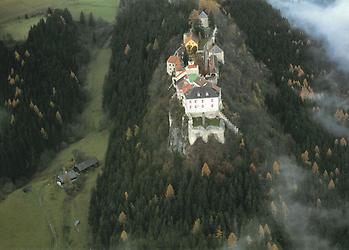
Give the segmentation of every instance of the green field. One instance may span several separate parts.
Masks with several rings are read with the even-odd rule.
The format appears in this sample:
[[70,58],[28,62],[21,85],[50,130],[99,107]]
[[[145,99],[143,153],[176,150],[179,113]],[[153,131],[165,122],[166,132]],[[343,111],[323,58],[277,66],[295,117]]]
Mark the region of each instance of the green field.
[[[101,18],[111,23],[115,20],[117,6],[118,0],[97,0],[99,1],[91,0],[0,0],[0,32],[11,34],[15,40],[21,40],[25,39],[30,28],[34,24],[41,18],[48,7],[55,8],[68,8],[75,19],[78,19],[81,11],[86,12],[86,18],[91,11],[96,19]],[[31,18],[25,19],[24,17],[26,13]]]
[[[46,249],[50,248],[59,249],[87,249],[90,241],[89,230],[87,219],[91,190],[94,186],[98,174],[101,170],[101,167],[90,171],[85,174],[86,178],[83,188],[75,197],[68,196],[63,189],[56,184],[55,177],[62,167],[67,164],[72,157],[72,152],[76,149],[90,156],[95,156],[102,161],[102,166],[108,143],[109,133],[108,129],[99,130],[99,121],[103,119],[102,102],[102,85],[109,66],[109,62],[111,54],[111,49],[98,49],[92,53],[87,78],[87,88],[89,93],[93,94],[85,110],[81,116],[81,125],[86,127],[87,134],[84,138],[70,145],[66,148],[59,152],[48,168],[36,176],[30,184],[33,192],[25,193],[20,189],[9,195],[6,200],[0,203],[0,249]],[[76,229],[73,224],[78,218],[81,223]]]
[[218,118],[213,119],[205,118],[205,124],[203,124],[203,119],[200,117],[193,117],[193,127],[196,127],[201,126],[205,128],[207,128],[209,126],[219,126],[220,124],[220,119]]

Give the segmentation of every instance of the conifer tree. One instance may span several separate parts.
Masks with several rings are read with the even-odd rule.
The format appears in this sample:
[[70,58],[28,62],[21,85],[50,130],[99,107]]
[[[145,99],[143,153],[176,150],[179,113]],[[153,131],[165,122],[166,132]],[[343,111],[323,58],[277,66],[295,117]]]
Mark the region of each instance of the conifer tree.
[[83,11],[81,11],[80,16],[80,24],[84,25],[86,23],[85,16]]
[[92,12],[90,12],[89,17],[88,24],[90,27],[94,27],[96,23],[95,22],[94,16],[93,16]]

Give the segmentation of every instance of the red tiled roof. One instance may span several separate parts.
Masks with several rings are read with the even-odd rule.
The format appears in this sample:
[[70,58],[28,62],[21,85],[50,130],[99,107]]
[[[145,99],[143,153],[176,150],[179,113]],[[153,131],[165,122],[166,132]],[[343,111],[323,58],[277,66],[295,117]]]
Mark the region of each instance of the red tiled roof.
[[191,69],[193,68],[197,68],[197,65],[193,64],[186,66]]
[[191,84],[189,84],[185,85],[184,87],[182,87],[181,91],[185,94],[190,90],[193,88]]
[[199,86],[203,86],[207,84],[208,83],[210,82],[208,81],[204,78],[203,77],[199,77],[196,81],[195,79],[195,84],[196,82]]
[[176,64],[175,68],[177,72],[179,71],[183,72],[184,69],[182,65],[180,64]]
[[177,56],[172,55],[168,58],[167,62],[170,63],[180,64],[181,62],[180,63],[180,58]]
[[176,72],[176,77],[180,75],[181,75],[181,74],[186,72],[187,71],[184,70]]

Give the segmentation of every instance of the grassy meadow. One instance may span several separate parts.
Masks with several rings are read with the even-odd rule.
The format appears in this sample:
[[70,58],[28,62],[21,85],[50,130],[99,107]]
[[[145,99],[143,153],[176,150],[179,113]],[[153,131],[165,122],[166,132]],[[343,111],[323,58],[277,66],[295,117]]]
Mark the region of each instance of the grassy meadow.
[[[87,132],[84,138],[70,145],[59,152],[47,168],[36,176],[30,184],[33,191],[25,193],[20,189],[10,194],[4,201],[0,202],[0,249],[69,249],[87,249],[90,241],[88,222],[88,213],[91,190],[94,186],[97,176],[102,170],[104,157],[107,149],[109,134],[109,129],[99,130],[99,122],[103,119],[102,100],[102,94],[104,78],[108,71],[111,49],[104,48],[93,51],[87,74],[87,89],[91,96],[90,100],[80,118],[81,124]],[[73,156],[73,150],[78,150],[89,156],[95,156],[102,161],[102,166],[84,174],[85,180],[82,190],[75,196],[68,196],[63,189],[56,184],[55,176],[69,161]],[[80,226],[74,227],[75,220],[80,220]]]
[[[38,22],[43,16],[48,7],[55,8],[68,8],[76,20],[78,20],[81,11],[86,12],[86,18],[91,11],[96,19],[101,18],[111,23],[115,21],[118,0],[59,0],[0,0],[0,31],[4,34],[9,34],[16,40],[24,40],[31,26]],[[27,13],[28,19],[24,18]]]

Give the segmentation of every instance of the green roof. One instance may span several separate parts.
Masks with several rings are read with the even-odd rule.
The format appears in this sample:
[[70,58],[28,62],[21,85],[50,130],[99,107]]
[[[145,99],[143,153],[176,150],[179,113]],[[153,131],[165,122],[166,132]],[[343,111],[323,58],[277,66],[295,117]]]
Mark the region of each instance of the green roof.
[[188,75],[189,79],[190,82],[194,82],[198,77],[198,75],[196,74],[190,74]]

